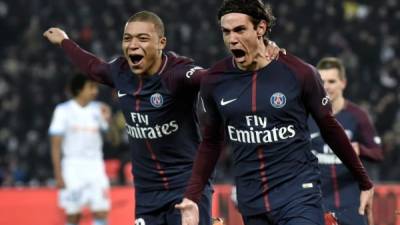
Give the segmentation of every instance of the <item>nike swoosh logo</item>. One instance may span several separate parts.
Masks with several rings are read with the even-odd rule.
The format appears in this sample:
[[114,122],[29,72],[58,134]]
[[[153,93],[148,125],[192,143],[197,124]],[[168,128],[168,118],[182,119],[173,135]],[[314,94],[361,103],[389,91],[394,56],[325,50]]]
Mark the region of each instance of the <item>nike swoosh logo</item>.
[[122,93],[119,91],[118,90],[117,94],[119,98],[120,98],[127,95],[127,94]]
[[233,102],[237,100],[237,98],[225,101],[224,100],[222,97],[220,104],[222,105],[220,106],[224,106]]
[[311,139],[313,139],[319,136],[320,135],[319,132],[314,132],[316,133],[311,133],[310,135]]

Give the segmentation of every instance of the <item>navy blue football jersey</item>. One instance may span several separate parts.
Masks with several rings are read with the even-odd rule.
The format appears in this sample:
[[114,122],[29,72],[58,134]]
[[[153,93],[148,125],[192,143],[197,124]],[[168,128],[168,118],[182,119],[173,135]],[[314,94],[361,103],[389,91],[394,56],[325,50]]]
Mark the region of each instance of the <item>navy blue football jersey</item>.
[[[320,134],[320,130],[313,119],[310,117],[308,122],[310,131],[310,136],[312,143],[312,151],[317,157],[319,161],[319,166],[321,170],[323,201],[326,210],[332,210],[340,208],[359,207],[360,201],[359,197],[360,190],[356,181],[350,172],[342,162],[324,141]],[[334,116],[343,127],[347,135],[351,142],[358,142],[360,149],[360,157],[367,160],[379,161],[383,158],[382,150],[379,145],[380,139],[376,134],[375,130],[366,113],[353,103],[346,101],[344,108]]]
[[[162,65],[157,74],[150,76],[138,76],[132,73],[125,58],[121,57],[107,63],[102,61],[81,49],[73,42],[69,40],[64,40],[62,46],[69,57],[82,71],[96,81],[116,89],[120,108],[124,114],[132,155],[132,163],[136,193],[148,193],[152,191],[170,191],[175,190],[176,194],[163,195],[164,200],[158,195],[150,194],[137,196],[136,201],[148,208],[157,207],[161,204],[175,198],[177,194],[183,195],[183,189],[186,185],[191,174],[192,167],[200,139],[195,106],[200,84],[201,68],[193,64],[191,59],[170,52],[162,54]],[[146,199],[142,196],[153,196]]]
[[[187,190],[185,196],[197,202],[202,187],[211,173],[220,152],[220,144],[223,134],[232,147],[235,181],[237,188],[238,207],[243,215],[254,215],[278,209],[291,202],[306,203],[311,196],[320,195],[320,177],[317,158],[311,153],[311,146],[307,121],[310,114],[319,122],[321,127],[329,127],[323,135],[328,138],[336,150],[338,142],[352,148],[343,131],[332,116],[329,101],[321,84],[321,80],[315,68],[307,64],[294,56],[281,54],[279,59],[256,71],[243,71],[237,68],[231,56],[219,62],[209,70],[208,74],[202,79],[201,94],[203,107],[206,112],[205,126],[203,138],[195,164],[193,174]],[[360,183],[365,184],[364,189],[372,186],[364,169],[355,154],[341,154],[349,167],[353,167],[360,179]]]

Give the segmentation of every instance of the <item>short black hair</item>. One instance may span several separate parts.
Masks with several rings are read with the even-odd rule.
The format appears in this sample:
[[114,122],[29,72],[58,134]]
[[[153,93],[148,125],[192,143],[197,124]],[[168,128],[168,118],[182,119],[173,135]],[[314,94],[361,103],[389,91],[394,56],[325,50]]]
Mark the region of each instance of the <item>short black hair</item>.
[[165,27],[163,22],[161,18],[156,14],[152,12],[148,11],[140,11],[131,16],[127,21],[127,23],[138,21],[136,22],[148,22],[153,23],[156,29],[161,38],[165,36]]
[[69,88],[73,97],[74,97],[78,96],[81,91],[84,87],[87,82],[88,82],[89,78],[83,74],[77,73],[71,79],[69,83]]
[[219,8],[217,16],[219,22],[221,19],[221,17],[229,13],[242,13],[247,15],[251,17],[253,25],[255,26],[259,24],[261,20],[265,20],[267,23],[267,31],[265,35],[266,37],[270,33],[272,28],[275,24],[276,19],[272,12],[272,10],[269,4],[265,4],[260,0],[224,0],[220,8]]
[[346,80],[346,74],[344,65],[341,59],[334,57],[325,57],[320,60],[317,65],[317,69],[320,70],[337,69],[339,72],[339,76],[340,80]]

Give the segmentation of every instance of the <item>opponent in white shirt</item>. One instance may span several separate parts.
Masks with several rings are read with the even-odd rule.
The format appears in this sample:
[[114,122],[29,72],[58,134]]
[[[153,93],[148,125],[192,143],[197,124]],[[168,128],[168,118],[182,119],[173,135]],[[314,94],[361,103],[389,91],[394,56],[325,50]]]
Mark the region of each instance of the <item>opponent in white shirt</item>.
[[93,212],[94,222],[95,225],[107,225],[107,215],[110,208],[110,202],[108,194],[109,188],[109,182],[105,172],[102,149],[103,142],[101,132],[107,130],[109,121],[111,114],[109,107],[102,103],[94,101],[98,93],[98,88],[96,83],[89,80],[84,75],[76,75],[71,79],[70,87],[73,98],[56,106],[49,130],[51,138],[51,152],[56,182],[58,188],[60,188],[59,197],[59,205],[64,208],[67,215],[67,225],[78,225],[82,208],[86,206]]

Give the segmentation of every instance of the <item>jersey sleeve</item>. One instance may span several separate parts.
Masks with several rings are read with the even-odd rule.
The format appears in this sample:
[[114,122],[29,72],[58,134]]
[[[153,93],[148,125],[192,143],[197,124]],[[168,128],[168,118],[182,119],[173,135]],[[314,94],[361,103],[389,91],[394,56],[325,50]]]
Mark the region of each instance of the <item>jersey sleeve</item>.
[[206,74],[206,70],[199,66],[192,64],[187,64],[185,65],[181,65],[177,66],[170,70],[165,75],[166,79],[165,80],[170,91],[174,93],[189,92],[198,92],[200,88],[201,78]]
[[350,171],[358,182],[361,190],[369,190],[373,185],[364,167],[355,152],[341,125],[337,121],[332,114],[331,109],[331,105],[322,84],[320,76],[315,68],[310,68],[309,72],[303,75],[303,101],[307,109],[313,117],[317,124],[321,132],[321,135],[325,141]]
[[204,118],[200,121],[204,127],[202,135],[203,139],[199,147],[194,163],[192,174],[185,192],[185,197],[190,199],[197,203],[200,201],[202,192],[212,174],[222,150],[223,142],[223,131],[222,120],[216,106],[216,104],[212,97],[212,94],[209,86],[202,84],[200,92],[201,99],[200,106],[204,113]]
[[383,151],[381,147],[380,146],[380,139],[377,135],[373,125],[371,121],[366,113],[360,109],[360,113],[357,117],[359,123],[358,125],[358,129],[360,132],[359,137],[358,135],[357,140],[359,144],[360,150],[360,157],[361,157],[368,160],[377,161],[382,161],[383,159]]
[[55,110],[54,111],[50,125],[49,130],[49,135],[54,136],[61,136],[65,133],[67,128],[66,119],[66,114],[62,108],[63,107],[57,106]]
[[73,64],[79,68],[81,72],[88,76],[93,80],[100,83],[107,85],[111,87],[114,87],[111,77],[111,72],[110,63],[105,62],[98,58],[92,54],[82,49],[73,41],[68,39],[64,39],[61,44],[64,51]]

